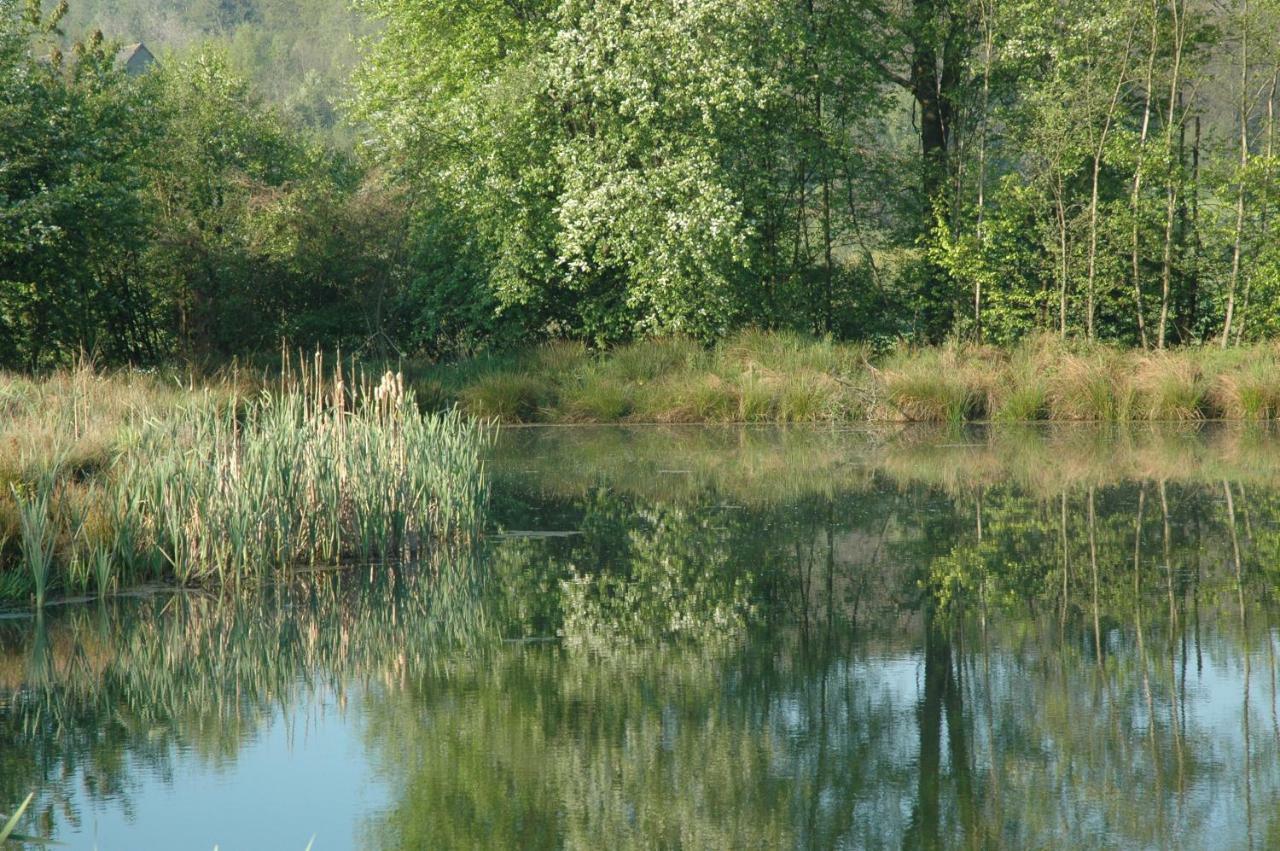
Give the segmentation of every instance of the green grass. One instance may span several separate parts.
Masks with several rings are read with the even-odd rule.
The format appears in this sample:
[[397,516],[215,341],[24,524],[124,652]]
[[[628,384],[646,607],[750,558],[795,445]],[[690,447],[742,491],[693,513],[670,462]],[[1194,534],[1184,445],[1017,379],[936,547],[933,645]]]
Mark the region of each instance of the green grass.
[[1280,348],[1266,343],[1224,351],[1210,345],[1154,353],[1039,335],[1009,349],[953,343],[931,348],[898,348],[875,357],[867,347],[782,332],[746,330],[708,348],[680,338],[643,341],[593,353],[580,344],[556,343],[503,355],[487,355],[452,363],[415,366],[409,372],[425,403],[444,410],[455,403],[467,412],[514,423],[572,423],[885,422],[1064,421],[1111,422],[1280,418]]
[[[493,434],[491,426],[458,413],[425,414],[399,375],[387,373],[377,381],[326,369],[319,363],[288,371],[271,392],[235,393],[218,384],[199,390],[189,387],[176,394],[129,376],[59,375],[42,382],[0,377],[0,394],[17,414],[17,429],[41,422],[51,427],[43,438],[0,430],[0,467],[6,480],[0,499],[0,593],[43,605],[52,594],[105,594],[118,587],[155,580],[204,585],[249,580],[298,565],[420,559],[439,541],[469,541],[479,524],[487,494],[481,454]],[[136,384],[140,388],[128,408],[97,403]]]
[[547,383],[534,375],[521,372],[495,372],[479,376],[459,392],[457,400],[460,408],[477,417],[496,418],[506,422],[526,422],[538,419],[542,409],[552,398]]
[[442,409],[455,404],[468,413],[496,418],[504,422],[650,422],[654,423],[711,422],[828,422],[864,419],[868,402],[865,348],[784,333],[744,331],[709,350],[684,337],[642,341],[599,353],[573,343],[553,343],[503,356],[487,355],[444,365],[409,365],[408,374],[421,399]]

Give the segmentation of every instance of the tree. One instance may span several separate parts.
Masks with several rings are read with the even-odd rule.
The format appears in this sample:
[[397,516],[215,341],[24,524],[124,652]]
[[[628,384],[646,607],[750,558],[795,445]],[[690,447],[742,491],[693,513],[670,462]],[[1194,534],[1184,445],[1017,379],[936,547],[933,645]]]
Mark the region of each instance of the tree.
[[461,16],[432,2],[366,4],[387,24],[359,77],[358,115],[376,129],[379,155],[409,184],[419,209],[433,210],[434,233],[471,233],[470,291],[534,335],[567,334],[605,343],[642,334],[677,332],[711,340],[741,322],[802,324],[819,331],[837,327],[837,302],[848,298],[853,279],[837,257],[856,231],[852,149],[858,111],[879,103],[871,68],[857,58],[857,33],[839,25],[853,5],[836,0],[797,7],[772,0],[676,5],[652,0],[646,3],[482,5]]
[[132,263],[144,244],[147,214],[139,198],[144,154],[154,139],[146,82],[128,80],[114,67],[112,46],[98,34],[75,44],[68,56],[55,43],[65,4],[46,17],[35,3],[20,10],[15,0],[0,2],[0,151],[4,151],[4,167],[0,169],[0,332],[0,363],[36,369],[61,363],[78,350],[125,358],[153,351],[155,344],[150,298]]

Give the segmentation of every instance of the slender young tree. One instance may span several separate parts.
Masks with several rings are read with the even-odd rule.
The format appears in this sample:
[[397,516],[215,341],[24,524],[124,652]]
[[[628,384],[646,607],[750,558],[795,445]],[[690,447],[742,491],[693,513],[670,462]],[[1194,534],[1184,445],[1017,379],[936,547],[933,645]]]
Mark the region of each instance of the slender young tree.
[[1114,84],[1102,116],[1102,126],[1097,132],[1096,143],[1092,146],[1091,181],[1089,208],[1086,298],[1086,333],[1091,341],[1095,336],[1095,303],[1099,194],[1099,180],[1108,138],[1117,114],[1118,106],[1128,80],[1130,59],[1134,28],[1131,26],[1117,61]]
[[1249,0],[1241,0],[1239,19],[1239,83],[1238,100],[1239,160],[1238,165],[1231,268],[1223,328],[1220,340],[1221,347],[1226,348],[1230,340],[1236,297],[1241,271],[1241,258],[1244,241],[1246,176],[1249,159],[1249,139],[1248,132],[1250,112],[1249,83],[1250,70],[1248,49],[1249,43],[1248,36],[1250,27],[1249,12]]
[[1173,275],[1175,224],[1180,188],[1180,162],[1174,167],[1174,130],[1181,122],[1185,114],[1178,111],[1182,84],[1182,67],[1188,34],[1189,0],[1170,0],[1169,5],[1171,20],[1170,56],[1171,64],[1165,121],[1164,156],[1169,164],[1165,190],[1165,216],[1161,271],[1161,303],[1157,333],[1157,348],[1165,349],[1169,317]]
[[1159,46],[1159,0],[1152,0],[1150,11],[1150,37],[1146,56],[1141,127],[1136,149],[1130,201],[1131,228],[1130,269],[1134,293],[1134,304],[1136,324],[1141,344],[1145,350],[1148,346],[1143,299],[1140,257],[1140,208],[1144,161],[1151,120],[1155,68]]

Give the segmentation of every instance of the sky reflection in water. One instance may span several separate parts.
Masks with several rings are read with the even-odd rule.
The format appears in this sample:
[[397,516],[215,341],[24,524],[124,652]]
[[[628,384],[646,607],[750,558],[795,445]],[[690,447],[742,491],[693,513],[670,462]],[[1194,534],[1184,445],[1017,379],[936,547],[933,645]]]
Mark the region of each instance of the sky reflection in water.
[[38,801],[25,827],[78,848],[292,848],[463,847],[1280,847],[1280,748],[1275,591],[1280,562],[1280,446],[1267,430],[1213,428],[1129,432],[1056,427],[1007,430],[531,429],[506,432],[494,458],[493,534],[479,554],[444,554],[431,566],[301,576],[293,586],[244,596],[166,595],[52,609],[42,617],[0,620],[0,810],[35,790]]

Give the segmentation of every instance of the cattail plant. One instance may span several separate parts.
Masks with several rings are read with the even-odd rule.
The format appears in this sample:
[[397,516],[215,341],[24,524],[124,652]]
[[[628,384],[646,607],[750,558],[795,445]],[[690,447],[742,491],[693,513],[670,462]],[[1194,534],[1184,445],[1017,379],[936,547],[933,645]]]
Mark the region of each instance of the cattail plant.
[[377,382],[338,373],[326,382],[321,360],[286,377],[280,393],[260,396],[238,409],[203,399],[192,403],[177,416],[143,424],[120,481],[125,488],[140,495],[146,531],[180,582],[239,578],[290,565],[417,559],[436,541],[469,539],[478,525],[486,494],[481,456],[492,429],[454,414],[423,414],[397,374],[387,373]]
[[[370,378],[349,367],[331,369],[318,357],[286,363],[280,383],[255,395],[186,387],[157,405],[158,393],[125,413],[107,440],[100,425],[87,426],[98,407],[87,400],[101,390],[86,372],[80,413],[66,417],[75,434],[59,435],[48,451],[24,450],[31,436],[14,441],[20,452],[0,472],[0,488],[8,480],[6,516],[11,517],[19,568],[34,581],[36,602],[41,607],[51,589],[102,594],[127,583],[171,579],[183,584],[237,582],[295,566],[419,560],[441,544],[466,546],[477,530],[487,495],[482,459],[494,426],[452,414],[423,414],[398,372]],[[44,390],[38,384],[22,385],[23,398]],[[92,439],[92,455],[81,450]]]
[[40,482],[29,497],[12,484],[11,489],[18,508],[20,531],[20,546],[23,559],[33,579],[37,608],[43,608],[49,583],[56,539],[55,525],[50,513],[52,501],[53,482],[46,479]]

